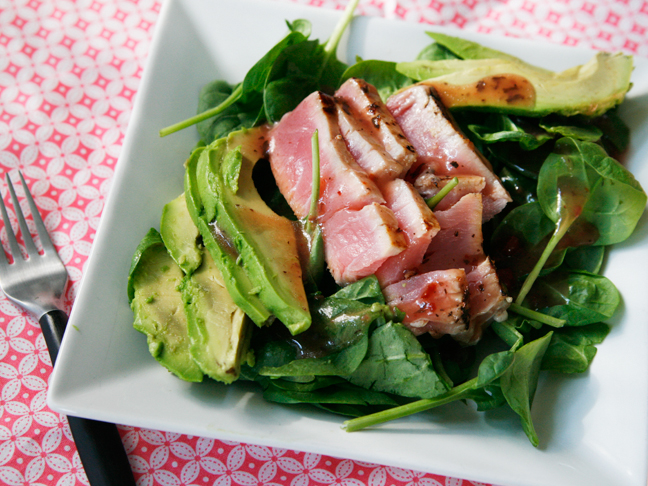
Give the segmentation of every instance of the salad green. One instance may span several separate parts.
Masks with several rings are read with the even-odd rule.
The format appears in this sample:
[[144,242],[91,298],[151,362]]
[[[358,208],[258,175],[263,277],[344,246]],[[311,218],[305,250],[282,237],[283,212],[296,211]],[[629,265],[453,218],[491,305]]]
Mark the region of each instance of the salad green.
[[[222,273],[233,300],[255,324],[239,377],[259,383],[267,400],[284,404],[307,403],[349,417],[343,428],[353,431],[457,401],[473,401],[481,412],[508,405],[519,416],[525,433],[535,447],[540,443],[530,413],[541,371],[581,373],[587,369],[610,328],[604,322],[613,315],[621,300],[615,285],[600,273],[607,248],[629,237],[643,212],[648,197],[634,177],[616,160],[627,146],[629,135],[615,108],[630,87],[628,77],[632,62],[628,56],[599,56],[596,69],[575,68],[562,76],[534,67],[512,56],[458,38],[431,33],[434,42],[422,50],[416,61],[400,63],[359,59],[349,67],[335,57],[336,47],[357,2],[352,2],[328,43],[310,40],[310,24],[305,19],[287,23],[289,33],[252,67],[242,82],[234,85],[218,79],[202,88],[196,116],[159,132],[163,136],[195,124],[202,140],[186,162],[185,193],[188,209],[204,244]],[[492,323],[479,345],[464,348],[449,338],[415,337],[402,323],[402,312],[387,305],[377,280],[373,275],[340,289],[324,270],[314,213],[299,223],[269,177],[263,162],[247,152],[257,127],[277,121],[315,89],[333,93],[349,77],[359,77],[376,86],[382,98],[425,78],[472,71],[476,62],[481,66],[517,66],[517,74],[548,80],[558,93],[565,82],[581,96],[583,87],[572,88],[575,82],[595,83],[596,89],[587,91],[587,99],[562,101],[555,93],[534,109],[500,104],[461,107],[452,112],[459,126],[486,157],[515,201],[484,227],[485,247],[509,295],[516,298],[506,321]],[[290,302],[290,291],[271,275],[282,274],[275,254],[266,254],[273,236],[262,236],[236,212],[251,200],[256,210],[299,226],[309,240],[311,266],[305,284],[306,302]],[[198,353],[190,331],[183,349]],[[137,277],[132,272],[128,295],[133,295]],[[316,133],[313,160],[317,168]],[[187,277],[196,269],[183,268]],[[594,78],[578,74],[595,72]]]

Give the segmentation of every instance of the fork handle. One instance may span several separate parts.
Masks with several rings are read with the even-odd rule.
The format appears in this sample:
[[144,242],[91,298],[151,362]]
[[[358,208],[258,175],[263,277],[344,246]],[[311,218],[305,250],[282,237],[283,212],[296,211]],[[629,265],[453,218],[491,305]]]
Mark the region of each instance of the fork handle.
[[55,363],[67,324],[68,318],[67,313],[57,309],[47,312],[40,317],[39,322],[49,353],[53,365]]
[[115,424],[88,419],[68,416],[68,422],[89,482],[91,486],[135,486],[135,480],[117,428]]
[[[68,416],[68,422],[87,477],[91,486],[135,486],[135,480],[117,428],[115,424],[88,419]],[[46,313],[40,317],[39,321],[53,365],[56,360],[68,319],[67,313],[59,310],[54,310]]]

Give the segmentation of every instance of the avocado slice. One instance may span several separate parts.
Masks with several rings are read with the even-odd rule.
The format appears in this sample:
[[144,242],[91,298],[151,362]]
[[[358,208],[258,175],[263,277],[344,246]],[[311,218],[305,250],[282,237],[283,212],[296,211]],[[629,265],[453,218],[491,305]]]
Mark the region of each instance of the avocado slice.
[[189,277],[185,278],[181,286],[182,296],[188,321],[188,334],[191,340],[190,353],[203,372],[212,378],[225,383],[231,383],[239,378],[241,361],[251,363],[252,358],[248,351],[251,334],[251,323],[245,314],[234,302],[230,296],[221,273],[209,253],[205,252],[202,259],[202,265]]
[[435,89],[446,106],[451,109],[464,108],[532,116],[544,116],[550,113],[556,113],[567,116],[575,115],[598,116],[622,102],[631,85],[630,80],[633,65],[632,56],[599,52],[588,63],[557,73],[533,66],[512,56],[464,40],[438,34],[431,35],[440,43],[458,55],[472,58],[462,60],[420,61],[397,63],[397,71]]
[[[186,163],[186,169],[184,182],[186,205],[193,222],[203,236],[203,243],[221,271],[227,288],[233,300],[257,325],[262,326],[271,320],[272,314],[261,301],[254,291],[255,287],[242,267],[237,264],[239,255],[230,241],[217,226],[209,224],[213,218],[214,211],[209,214],[205,214],[206,209],[203,204],[198,181],[198,163],[205,148],[201,147],[194,150]],[[226,147],[226,142],[217,140],[213,144],[212,150],[224,151]],[[204,163],[200,169],[204,169]],[[205,173],[200,177],[206,177]]]
[[163,209],[160,226],[160,233],[163,241],[171,256],[184,272],[186,274],[190,274],[198,268],[202,261],[202,250],[198,243],[200,237],[200,233],[189,215],[186,205],[184,193],[165,205]]
[[186,164],[185,191],[188,209],[203,238],[203,242],[223,274],[225,284],[233,299],[257,325],[264,325],[272,315],[282,321],[293,335],[302,332],[310,326],[311,318],[304,288],[295,235],[291,222],[271,211],[258,194],[252,178],[253,165],[262,157],[267,126],[232,133],[226,138],[217,140],[208,146],[196,149]]
[[169,253],[180,266],[180,262],[184,263],[186,276],[179,286],[184,304],[184,310],[187,317],[187,331],[190,341],[190,354],[203,372],[213,379],[226,383],[231,383],[239,378],[241,362],[249,360],[248,351],[251,333],[250,322],[245,314],[234,302],[225,287],[223,276],[210,255],[199,243],[200,234],[193,222],[186,204],[184,193],[165,206],[161,223],[161,236],[167,235],[166,241]]
[[184,277],[183,272],[170,256],[157,230],[151,229],[139,244],[133,257],[128,279],[128,292],[129,302],[134,314],[134,328],[147,336],[148,348],[152,356],[172,373],[184,380],[192,382],[201,382],[204,374],[191,355],[187,319],[183,310],[184,304],[181,293],[178,289]]

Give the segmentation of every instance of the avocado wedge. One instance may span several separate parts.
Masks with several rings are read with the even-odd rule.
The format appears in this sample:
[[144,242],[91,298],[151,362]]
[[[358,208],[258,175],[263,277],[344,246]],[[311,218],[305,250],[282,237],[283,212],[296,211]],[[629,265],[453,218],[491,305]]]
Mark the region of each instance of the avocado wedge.
[[134,328],[146,335],[150,354],[171,372],[185,381],[200,382],[203,378],[203,373],[191,355],[187,321],[184,311],[184,302],[178,288],[184,278],[184,273],[169,255],[157,230],[151,229],[139,244],[133,257],[128,280],[128,295],[130,304],[134,314]]
[[633,64],[631,56],[599,52],[589,62],[558,73],[534,66],[514,57],[469,41],[439,34],[429,34],[439,43],[464,59],[406,62],[397,64],[397,71],[435,89],[446,106],[451,109],[465,108],[538,117],[553,113],[569,116],[574,115],[598,116],[622,102],[631,85],[630,80]]
[[274,316],[284,324],[293,335],[302,332],[310,326],[311,318],[303,284],[294,231],[290,221],[276,214],[263,202],[254,185],[251,174],[255,164],[262,156],[266,126],[253,129],[236,132],[207,146],[195,150],[186,165],[185,190],[188,210],[203,238],[203,242],[223,274],[225,285],[236,304],[258,325],[264,325]]
[[227,290],[221,273],[208,252],[204,252],[201,265],[192,275],[185,278],[180,287],[188,324],[187,328],[190,341],[190,354],[203,372],[213,379],[230,384],[239,378],[241,362],[251,363],[252,357],[248,353],[251,334],[251,323],[245,314],[232,300]]
[[175,199],[166,204],[163,209],[160,225],[160,233],[163,241],[171,256],[185,274],[191,274],[202,264],[202,250],[198,243],[200,237],[200,233],[189,215],[186,205],[184,193]]
[[189,348],[191,356],[203,372],[213,379],[226,383],[231,383],[239,378],[241,362],[248,362],[248,352],[251,333],[251,323],[245,314],[234,302],[225,287],[223,277],[210,255],[199,242],[201,237],[189,214],[183,193],[165,206],[161,220],[160,232],[170,254],[186,275],[179,284],[178,289],[181,293],[187,324],[186,328],[190,343]]

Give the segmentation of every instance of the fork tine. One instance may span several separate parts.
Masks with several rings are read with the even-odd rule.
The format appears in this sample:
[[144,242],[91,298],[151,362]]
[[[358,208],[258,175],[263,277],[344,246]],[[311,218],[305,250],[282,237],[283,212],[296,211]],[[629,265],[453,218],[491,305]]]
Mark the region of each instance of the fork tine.
[[28,186],[25,181],[22,172],[19,170],[19,174],[24,191],[25,197],[28,202],[34,223],[35,223],[41,244],[45,252],[50,252],[58,255],[42,219],[40,212],[37,207],[29,190]]
[[[11,225],[10,219],[8,215],[6,207],[2,198],[0,196],[0,210],[2,213],[2,217],[7,235],[8,242],[10,247],[10,252],[15,262],[18,258],[22,258],[20,248],[17,241]],[[2,252],[4,257],[4,250],[3,252]]]
[[38,252],[25,219],[8,172],[7,172],[6,177],[7,184],[10,192],[14,209],[22,234],[23,240],[27,253],[30,257],[37,256]]

